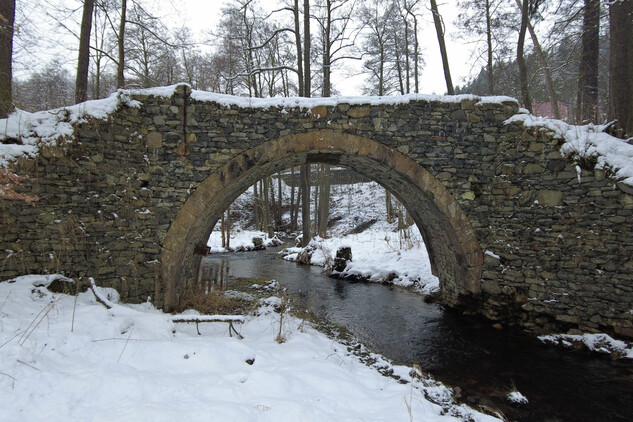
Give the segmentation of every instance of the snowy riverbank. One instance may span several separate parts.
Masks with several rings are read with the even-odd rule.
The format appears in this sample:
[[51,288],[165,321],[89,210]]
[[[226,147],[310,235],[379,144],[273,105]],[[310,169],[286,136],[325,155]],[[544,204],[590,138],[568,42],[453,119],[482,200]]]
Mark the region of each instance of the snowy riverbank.
[[[286,342],[275,341],[279,328],[279,315],[273,309],[279,298],[263,300],[257,314],[245,316],[245,323],[237,328],[245,339],[229,337],[227,323],[200,323],[201,335],[197,335],[195,324],[175,324],[171,316],[158,311],[149,303],[134,305],[117,303],[117,293],[110,289],[97,289],[113,303],[111,310],[99,304],[90,290],[76,297],[52,293],[44,287],[54,278],[50,276],[26,276],[0,283],[0,352],[0,403],[4,420],[53,421],[209,421],[297,421],[352,420],[375,421],[456,421],[460,420],[491,421],[497,419],[453,403],[449,389],[429,380],[418,380],[405,384],[380,374],[377,369],[364,365],[341,344],[316,331],[298,319],[285,314],[282,328]],[[393,366],[393,373],[410,382],[410,367]],[[390,365],[384,359],[377,357],[380,365]]]

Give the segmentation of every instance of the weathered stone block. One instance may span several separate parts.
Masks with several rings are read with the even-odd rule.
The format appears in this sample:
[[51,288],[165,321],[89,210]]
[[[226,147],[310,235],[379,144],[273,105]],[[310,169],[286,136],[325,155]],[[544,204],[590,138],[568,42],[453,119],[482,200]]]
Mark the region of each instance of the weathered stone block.
[[146,144],[148,148],[153,149],[157,149],[162,147],[163,136],[161,133],[155,132],[149,132],[146,139]]
[[563,195],[561,191],[551,190],[546,189],[538,192],[536,198],[539,204],[546,206],[553,207],[562,205],[562,199]]
[[347,112],[347,115],[351,118],[362,118],[367,117],[370,115],[371,111],[371,107],[369,106],[353,106],[355,107],[351,107]]

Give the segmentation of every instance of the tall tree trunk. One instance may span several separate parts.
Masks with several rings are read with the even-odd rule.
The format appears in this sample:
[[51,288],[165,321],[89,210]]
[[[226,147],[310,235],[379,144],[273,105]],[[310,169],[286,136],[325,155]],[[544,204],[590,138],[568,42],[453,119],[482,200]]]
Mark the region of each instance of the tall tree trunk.
[[302,245],[303,247],[307,246],[311,239],[310,207],[310,164],[303,164],[300,168],[300,179],[302,195],[301,194],[302,201],[302,205],[301,209],[302,213]]
[[277,231],[281,230],[283,223],[283,211],[282,188],[282,181],[281,172],[277,173],[278,187],[278,199],[276,211],[276,217]]
[[269,195],[269,178],[267,177],[262,180],[262,184],[261,188],[263,201],[262,200],[263,207],[262,211],[263,219],[263,231],[270,235],[271,231],[272,231],[271,226],[270,210]]
[[528,24],[529,0],[523,0],[521,11],[521,24],[519,33],[519,37],[517,45],[517,60],[519,67],[520,84],[524,105],[531,113],[532,111],[532,103],[528,88],[527,67],[524,55],[524,50],[525,38]]
[[226,246],[226,230],[225,219],[225,215],[226,214],[222,213],[220,224],[221,238],[221,244],[222,248],[225,248]]
[[409,47],[410,42],[409,39],[409,26],[408,21],[405,14],[400,14],[403,20],[404,26],[404,33],[405,39],[404,41],[405,47],[404,51],[405,59],[404,61],[405,67],[406,94],[410,93],[410,70]]
[[611,2],[609,6],[610,30],[610,65],[609,88],[609,120],[615,120],[614,133],[619,136],[633,136],[633,41],[633,0]]
[[297,190],[296,201],[293,220],[293,226],[292,230],[296,232],[298,229],[298,219],[299,211],[302,207],[302,190],[300,182]]
[[296,190],[294,181],[295,177],[295,168],[294,165],[291,169],[291,179],[290,177],[291,182],[290,186],[291,190],[290,201],[290,214],[289,231],[291,232],[296,230],[297,221],[295,217],[295,190]]
[[253,200],[254,208],[255,226],[258,230],[262,230],[262,218],[261,201],[258,192],[257,184],[258,186],[259,181],[254,183],[253,188]]
[[419,55],[420,55],[419,50],[418,26],[417,16],[413,13],[411,13],[414,21],[414,73],[415,93],[419,93],[419,60],[420,62]]
[[122,0],[121,5],[121,18],[119,27],[118,42],[118,52],[117,75],[117,88],[124,88],[125,84],[124,76],[125,56],[125,50],[124,46],[125,34],[126,16],[127,4],[127,0]]
[[6,118],[8,114],[14,110],[12,96],[12,61],[13,41],[15,14],[15,0],[0,0],[0,118]]
[[402,65],[400,44],[401,44],[400,40],[396,34],[394,37],[395,59],[396,63],[396,68],[397,72],[400,91],[400,94],[403,95],[407,92],[405,92],[404,78],[402,69]]
[[487,50],[487,63],[488,85],[488,95],[494,95],[494,85],[493,62],[493,56],[492,33],[492,24],[490,8],[490,0],[485,0],[486,22],[486,28]]
[[[301,204],[302,222],[302,246],[307,246],[311,239],[310,206],[310,164],[302,164],[300,168]],[[311,72],[310,68],[311,54],[310,10],[310,0],[304,0],[304,90],[302,94],[305,97],[311,97]]]
[[276,219],[277,211],[277,202],[275,194],[274,184],[271,177],[266,177],[269,193],[270,211],[271,209],[270,216],[270,225],[275,231],[277,228],[277,217]]
[[551,105],[554,118],[560,119],[561,117],[558,101],[558,97],[555,90],[550,66],[539,42],[534,28],[528,20],[528,29],[533,42],[537,58],[542,68]]
[[392,223],[394,220],[394,213],[392,200],[392,196],[391,192],[385,189],[386,209],[387,218],[387,222]]
[[326,237],[329,215],[330,198],[331,178],[330,165],[324,165],[322,170],[321,185],[319,195],[319,205],[318,209],[319,218],[318,233],[322,238]]
[[314,209],[313,222],[314,224],[312,232],[318,234],[319,220],[319,212],[318,214],[319,208],[318,209],[319,200],[318,202],[320,184],[321,182],[322,172],[319,165],[315,165],[316,170],[318,179],[315,184],[314,189]]
[[302,49],[300,26],[299,7],[299,0],[294,0],[293,12],[294,16],[294,25],[295,41],[297,57],[298,90],[298,95],[303,97],[304,93],[304,77]]
[[309,0],[304,0],[304,91],[301,96],[307,97],[311,96],[311,73],[310,69],[311,53],[311,46],[310,23],[310,9]]
[[445,43],[444,35],[444,31],[440,14],[439,13],[437,5],[436,0],[430,0],[433,17],[441,54],[443,66],[445,79],[447,87],[447,93],[450,95],[454,95],[454,88],[452,82],[449,65],[447,51]]
[[331,97],[331,46],[331,24],[332,20],[331,11],[331,0],[326,0],[326,11],[327,15],[325,25],[323,37],[323,55],[322,59],[323,65],[323,82],[322,97]]
[[79,51],[75,89],[75,103],[80,103],[87,100],[88,77],[90,60],[90,38],[92,26],[92,18],[94,7],[94,0],[84,0],[82,19],[79,44]]
[[225,229],[226,235],[226,249],[230,249],[230,241],[231,225],[230,210],[230,206],[229,206],[226,211]]
[[[599,0],[584,0],[583,24],[582,33],[582,48],[580,61],[577,109],[577,122],[589,121],[596,122],[598,117],[598,76],[599,54],[599,33],[600,5]],[[633,43],[633,38],[628,40]]]

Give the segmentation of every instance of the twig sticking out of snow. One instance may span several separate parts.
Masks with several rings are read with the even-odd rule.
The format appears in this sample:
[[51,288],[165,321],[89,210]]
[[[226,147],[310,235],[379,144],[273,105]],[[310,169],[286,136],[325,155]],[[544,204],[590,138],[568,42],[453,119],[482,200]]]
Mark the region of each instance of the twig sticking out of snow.
[[112,309],[114,305],[106,298],[101,295],[98,291],[94,280],[91,276],[89,279],[90,285],[90,287],[97,301],[108,309]]

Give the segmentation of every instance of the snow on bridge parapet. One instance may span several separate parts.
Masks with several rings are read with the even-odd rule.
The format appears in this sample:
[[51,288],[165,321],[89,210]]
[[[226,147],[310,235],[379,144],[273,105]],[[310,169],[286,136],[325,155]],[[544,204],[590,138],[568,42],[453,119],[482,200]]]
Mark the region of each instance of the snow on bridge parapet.
[[633,194],[633,138],[625,140],[614,137],[604,132],[610,124],[598,125],[591,124],[583,125],[572,125],[560,120],[535,116],[524,113],[515,115],[506,121],[506,123],[520,122],[526,127],[541,129],[551,133],[555,137],[565,141],[560,150],[562,156],[572,160],[578,164],[579,179],[583,171],[594,165],[596,169],[604,171],[618,182],[618,186],[627,193]]
[[4,119],[0,119],[0,167],[6,167],[8,162],[22,156],[27,157],[33,157],[39,154],[40,147],[44,145],[51,145],[63,139],[72,139],[74,135],[74,125],[84,122],[91,118],[105,120],[123,104],[132,107],[138,107],[142,103],[130,99],[131,91],[119,90],[107,98],[89,101],[71,106],[31,113],[23,110],[17,110]]
[[441,95],[410,94],[402,96],[373,96],[314,98],[290,97],[256,98],[241,97],[195,90],[191,90],[187,84],[178,84],[169,86],[134,90],[121,89],[104,99],[92,100],[71,106],[31,113],[23,110],[17,110],[6,119],[0,119],[0,167],[6,167],[8,163],[20,157],[36,157],[40,152],[40,146],[52,145],[59,141],[74,139],[74,126],[91,118],[106,120],[123,105],[130,107],[139,107],[145,98],[152,97],[170,98],[177,94],[177,89],[184,86],[193,100],[204,102],[212,102],[228,107],[268,109],[272,108],[287,109],[296,108],[309,110],[319,107],[331,107],[341,104],[374,106],[404,104],[416,101],[422,101],[446,103],[459,103],[466,100],[476,105],[491,104],[507,104],[518,106],[517,99],[504,96],[481,97],[469,94],[452,96]]
[[[186,84],[135,90],[119,90],[107,98],[56,109],[31,113],[19,109],[6,119],[0,119],[0,167],[6,167],[8,162],[21,156],[32,157],[38,155],[40,146],[49,145],[64,139],[72,139],[74,131],[73,126],[90,118],[106,119],[123,104],[129,107],[140,107],[144,97],[158,97],[171,98],[176,94],[178,87],[186,86],[192,99],[203,102],[212,102],[228,107],[267,109],[272,108],[284,109],[295,108],[310,110],[319,107],[333,107],[340,104],[376,106],[404,104],[419,101],[450,103],[472,102],[474,106],[488,104],[503,104],[518,107],[517,100],[508,96],[444,95],[410,94],[399,96],[348,96],[321,98],[284,97],[262,98],[239,97],[190,89]],[[518,113],[505,123],[520,122],[526,127],[537,127],[548,131],[565,141],[560,154],[577,162],[594,161],[597,169],[603,169],[616,180],[623,190],[633,186],[633,145],[603,132],[609,125],[593,125],[575,126],[559,120]]]

